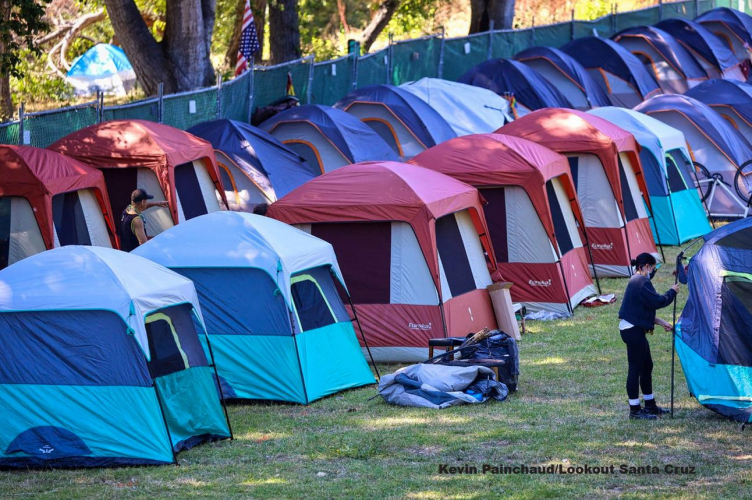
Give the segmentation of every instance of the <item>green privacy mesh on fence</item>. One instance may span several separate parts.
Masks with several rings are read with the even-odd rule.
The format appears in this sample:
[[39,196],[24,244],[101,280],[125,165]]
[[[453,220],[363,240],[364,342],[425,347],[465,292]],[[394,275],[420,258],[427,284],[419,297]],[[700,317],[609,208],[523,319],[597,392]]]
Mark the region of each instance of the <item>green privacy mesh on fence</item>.
[[715,7],[739,8],[739,2],[730,0],[690,0],[685,2],[666,3],[637,11],[621,12],[591,21],[565,22],[521,30],[500,30],[451,39],[435,36],[392,43],[388,48],[360,57],[354,55],[314,64],[313,55],[287,64],[267,67],[256,66],[253,71],[224,84],[188,93],[152,98],[127,105],[99,108],[94,104],[23,116],[23,125],[18,121],[0,125],[0,143],[17,144],[23,142],[36,146],[45,147],[69,133],[102,120],[125,119],[141,119],[162,122],[184,130],[203,121],[225,118],[248,122],[252,109],[268,105],[286,96],[288,73],[292,76],[295,93],[303,105],[308,103],[331,105],[356,87],[388,83],[396,85],[426,77],[439,77],[454,81],[472,67],[490,58],[509,57],[530,46],[539,45],[559,47],[576,38],[587,36],[609,37],[619,31],[633,26],[650,25],[671,17],[692,18]]

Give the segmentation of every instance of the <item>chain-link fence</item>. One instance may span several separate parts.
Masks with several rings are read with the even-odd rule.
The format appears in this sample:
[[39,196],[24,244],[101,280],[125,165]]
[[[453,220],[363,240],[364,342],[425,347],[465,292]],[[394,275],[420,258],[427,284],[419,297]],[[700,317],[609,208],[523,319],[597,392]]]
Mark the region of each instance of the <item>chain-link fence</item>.
[[618,12],[615,4],[611,14],[592,21],[576,20],[518,30],[495,30],[463,37],[447,39],[441,34],[410,40],[391,42],[387,48],[362,56],[354,54],[329,61],[315,63],[313,56],[274,66],[259,66],[228,82],[219,81],[216,86],[189,92],[155,97],[125,105],[103,106],[101,98],[81,105],[55,110],[25,114],[21,111],[19,120],[0,124],[0,144],[24,144],[46,147],[60,138],[81,128],[104,120],[125,119],[140,119],[160,122],[182,129],[187,129],[201,122],[222,118],[249,122],[254,110],[278,101],[293,91],[302,104],[318,104],[331,105],[355,88],[373,84],[400,84],[426,77],[436,77],[454,81],[473,66],[492,58],[508,58],[528,47],[538,45],[559,47],[576,38],[587,36],[609,37],[621,30],[634,26],[655,24],[661,20],[674,17],[691,19],[715,7],[739,8],[739,3],[732,0],[690,0],[681,2],[663,3],[637,11]]

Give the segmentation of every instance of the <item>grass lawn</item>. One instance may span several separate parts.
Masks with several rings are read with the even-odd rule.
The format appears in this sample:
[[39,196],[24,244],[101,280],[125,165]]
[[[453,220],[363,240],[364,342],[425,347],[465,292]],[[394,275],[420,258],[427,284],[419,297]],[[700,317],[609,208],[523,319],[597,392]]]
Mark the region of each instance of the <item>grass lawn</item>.
[[[60,471],[0,472],[0,498],[27,496],[57,498],[166,497],[379,498],[484,498],[500,496],[520,498],[663,497],[744,498],[752,493],[752,428],[741,433],[740,426],[703,408],[689,396],[679,362],[676,374],[677,418],[645,422],[628,420],[625,389],[626,351],[617,331],[618,304],[594,309],[579,308],[572,319],[555,322],[529,322],[529,331],[520,343],[521,366],[520,389],[505,402],[437,410],[412,409],[388,406],[379,398],[368,400],[377,393],[374,387],[355,390],[304,406],[262,404],[233,406],[229,409],[236,440],[201,446],[179,455],[180,466]],[[656,466],[660,474],[552,475],[441,475],[438,466],[446,463],[454,466],[511,465],[616,466]],[[655,366],[653,383],[659,404],[669,404],[671,347],[669,334],[657,331],[650,339]],[[669,264],[655,278],[658,291],[663,293],[673,281]],[[627,280],[602,280],[604,292],[622,293]],[[665,465],[694,467],[694,474],[666,474]],[[666,247],[669,263],[679,249]],[[679,294],[680,310],[687,296],[684,288]],[[671,308],[666,308],[661,317],[671,321]],[[394,371],[395,366],[382,366],[382,373]]]

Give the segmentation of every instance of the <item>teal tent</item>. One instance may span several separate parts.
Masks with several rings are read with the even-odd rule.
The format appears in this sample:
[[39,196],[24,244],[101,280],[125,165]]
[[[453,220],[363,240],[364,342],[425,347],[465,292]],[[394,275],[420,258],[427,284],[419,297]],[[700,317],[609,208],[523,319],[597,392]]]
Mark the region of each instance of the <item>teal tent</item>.
[[366,362],[351,321],[340,295],[348,297],[332,245],[326,242],[276,220],[245,213],[221,211],[195,218],[172,228],[132,252],[155,261],[193,280],[198,293],[215,358],[224,396],[230,399],[275,400],[305,404],[342,390],[375,383],[374,377]]
[[203,321],[192,282],[148,260],[121,251],[91,246],[65,246],[26,258],[0,272],[0,468],[148,465],[176,463],[175,453],[205,442],[232,437],[215,380],[216,374],[207,345],[202,345]]
[[711,228],[697,189],[693,166],[685,138],[682,132],[642,113],[623,108],[610,107],[592,109],[588,112],[607,120],[633,134],[641,147],[640,157],[653,211],[651,226],[655,239],[663,245],[677,245],[710,232]]

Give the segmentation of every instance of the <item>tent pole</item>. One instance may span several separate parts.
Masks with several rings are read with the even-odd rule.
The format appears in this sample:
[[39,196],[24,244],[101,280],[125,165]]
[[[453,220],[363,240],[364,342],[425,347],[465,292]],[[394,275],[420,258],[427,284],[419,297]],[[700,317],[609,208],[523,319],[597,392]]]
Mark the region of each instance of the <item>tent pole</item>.
[[220,380],[217,369],[215,361],[213,355],[213,351],[210,342],[209,338],[208,333],[205,328],[203,328],[206,341],[209,352],[212,365],[216,379],[219,390],[220,399],[222,404],[223,409],[230,434],[230,439],[234,441],[234,434],[231,425],[224,395],[221,386]]
[[381,382],[380,381],[380,374],[378,369],[376,365],[371,352],[358,317],[357,313],[349,293],[347,293],[349,303],[359,330],[361,334],[361,337],[366,348],[373,367],[376,373],[377,377],[377,381]]
[[586,229],[584,223],[584,219],[583,221],[579,221],[581,226],[583,235],[585,239],[585,243],[587,247],[590,258],[590,262],[592,266],[593,270],[593,274],[595,278],[598,292],[598,295],[602,295],[601,287],[600,284],[599,279],[597,275],[596,265],[594,261],[590,244]]
[[172,444],[172,439],[168,423],[166,417],[161,397],[158,389],[156,385],[156,380],[153,374],[150,366],[149,361],[146,361],[148,370],[152,381],[152,386],[155,392],[163,422],[167,433],[169,447],[172,454],[173,460],[173,464],[178,465],[177,457],[176,453]]
[[[707,197],[702,197],[701,200],[704,206],[710,223],[713,229],[716,229],[715,223],[708,206],[707,201]],[[693,161],[693,165],[692,171],[696,181],[697,187],[700,187],[700,183],[699,178],[697,175],[697,165],[700,165],[704,170],[704,167],[698,162]]]
[[[673,420],[674,416],[674,397],[675,375],[675,355],[676,317],[678,297],[675,297],[674,302],[673,309],[672,332],[672,344],[671,367],[671,376],[670,399],[670,415]],[[675,286],[678,282],[678,270],[680,265],[682,265],[683,252],[680,252],[677,257],[675,279]]]
[[571,304],[571,297],[568,288],[568,286],[564,272],[563,265],[560,256],[558,262],[562,276],[563,284],[564,282],[565,291],[567,298],[567,308],[570,314],[574,314],[573,307]]
[[658,228],[656,220],[655,220],[652,208],[651,207],[650,213],[650,217],[653,221],[653,225],[655,228],[656,237],[658,246],[659,247],[661,252],[662,260],[664,262],[666,261],[665,256],[664,250],[660,240],[660,237]]
[[302,369],[302,365],[300,359],[300,353],[298,347],[295,330],[295,323],[293,319],[292,311],[287,311],[289,312],[292,336],[294,341],[296,357],[298,364],[301,381],[303,388],[305,401],[305,405],[309,405],[309,400],[308,398],[304,375]]

